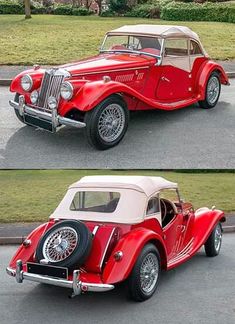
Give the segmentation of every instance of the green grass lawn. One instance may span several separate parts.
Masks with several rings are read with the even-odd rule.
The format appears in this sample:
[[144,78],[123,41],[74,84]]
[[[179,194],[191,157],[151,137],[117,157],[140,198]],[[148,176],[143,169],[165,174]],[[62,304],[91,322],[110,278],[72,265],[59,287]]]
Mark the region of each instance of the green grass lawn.
[[235,201],[234,197],[235,187],[235,173],[190,173],[151,171],[119,171],[101,170],[97,171],[93,170],[44,170],[40,171],[36,170],[28,170],[6,171],[0,171],[0,222],[19,222],[42,221],[47,220],[48,216],[51,214],[62,198],[70,184],[76,181],[82,176],[98,174],[143,175],[162,176],[167,179],[178,183],[182,198],[186,201],[191,201],[195,208],[206,206],[210,207],[214,205],[226,212],[235,212]]
[[22,15],[0,15],[0,64],[9,64],[30,65],[35,63],[44,64],[60,64],[96,54],[105,33],[110,30],[126,24],[179,24],[188,26],[198,33],[206,50],[212,58],[224,60],[235,58],[235,24],[212,22],[171,22],[154,19],[126,18],[101,18],[96,16],[88,17],[64,16],[42,15],[37,15],[26,21]]

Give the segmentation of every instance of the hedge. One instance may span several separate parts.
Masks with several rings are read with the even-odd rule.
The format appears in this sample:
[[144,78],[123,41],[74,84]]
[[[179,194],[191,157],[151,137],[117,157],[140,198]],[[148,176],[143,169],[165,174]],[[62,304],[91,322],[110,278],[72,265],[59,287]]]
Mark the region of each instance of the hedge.
[[173,1],[174,0],[154,0],[150,1],[146,2],[148,3],[140,4],[132,8],[132,10],[126,13],[125,16],[133,17],[150,18],[160,18],[161,9],[169,3]]
[[24,7],[20,4],[16,2],[9,3],[11,2],[7,1],[0,1],[0,14],[20,14],[24,13]]
[[195,3],[187,3],[171,2],[162,8],[160,17],[165,20],[188,21],[211,21],[226,22],[235,23],[235,5],[231,4],[217,4],[208,2],[203,4]]
[[[92,14],[92,12],[88,10],[84,7],[80,7],[74,8],[70,5],[59,5],[56,7],[47,7],[47,8],[37,3],[32,2],[31,7],[31,13],[34,14],[48,14],[63,15],[67,15],[86,16]],[[0,14],[24,14],[24,6],[18,2],[16,1],[12,1],[0,0]]]

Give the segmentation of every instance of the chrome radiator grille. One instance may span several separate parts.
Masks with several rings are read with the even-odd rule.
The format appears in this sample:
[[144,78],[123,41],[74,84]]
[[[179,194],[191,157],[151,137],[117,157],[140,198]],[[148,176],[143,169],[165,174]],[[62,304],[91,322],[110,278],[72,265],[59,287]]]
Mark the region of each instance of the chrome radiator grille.
[[45,71],[40,90],[38,102],[38,106],[41,108],[50,109],[48,106],[48,98],[51,96],[55,97],[58,101],[59,100],[60,92],[60,88],[62,83],[64,79],[64,74],[58,74],[57,70],[48,70],[50,71]]

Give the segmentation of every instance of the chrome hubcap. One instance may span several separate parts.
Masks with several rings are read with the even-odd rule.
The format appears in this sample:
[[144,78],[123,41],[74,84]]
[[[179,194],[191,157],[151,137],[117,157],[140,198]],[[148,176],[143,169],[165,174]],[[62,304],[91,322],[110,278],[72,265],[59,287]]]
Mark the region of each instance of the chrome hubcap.
[[212,76],[214,77],[211,77],[208,83],[207,90],[207,100],[212,106],[215,103],[218,98],[219,94],[220,87],[220,83],[217,77],[216,76]]
[[125,114],[123,109],[120,105],[116,104],[110,104],[103,110],[100,116],[98,123],[98,131],[101,138],[106,142],[112,142],[116,140],[121,135],[125,125]]
[[69,227],[61,227],[52,232],[47,238],[44,243],[43,247],[43,251],[42,251],[44,258],[50,262],[58,262],[63,260],[70,256],[72,254],[76,247],[78,242],[78,237],[77,233],[73,228]]
[[219,225],[217,225],[215,232],[215,248],[217,252],[220,250],[222,239],[222,233],[221,226]]
[[149,253],[144,259],[141,265],[140,272],[140,281],[141,289],[146,293],[151,293],[155,286],[156,285],[159,273],[159,265],[157,256],[153,253]]

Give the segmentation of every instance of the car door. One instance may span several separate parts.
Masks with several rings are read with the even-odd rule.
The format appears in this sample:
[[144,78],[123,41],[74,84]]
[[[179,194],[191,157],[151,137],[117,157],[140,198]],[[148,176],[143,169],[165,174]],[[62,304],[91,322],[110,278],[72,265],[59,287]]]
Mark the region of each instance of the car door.
[[163,100],[167,102],[171,102],[183,100],[191,97],[192,93],[192,87],[191,68],[189,54],[189,42],[187,38],[180,38],[178,39],[166,39],[164,43],[163,55],[162,60],[161,69],[161,74],[156,91],[156,98],[159,100]]
[[159,195],[160,201],[160,205],[162,218],[164,218],[163,212],[163,206],[160,200],[163,200],[170,203],[171,202],[175,208],[174,212],[173,212],[167,216],[168,218],[166,223],[164,219],[162,223],[163,231],[163,235],[165,242],[167,251],[168,261],[178,254],[180,247],[182,246],[183,228],[184,230],[183,224],[184,220],[183,213],[179,212],[176,207],[175,204],[177,205],[180,204],[178,192],[176,189],[168,189],[166,190],[162,190]]

